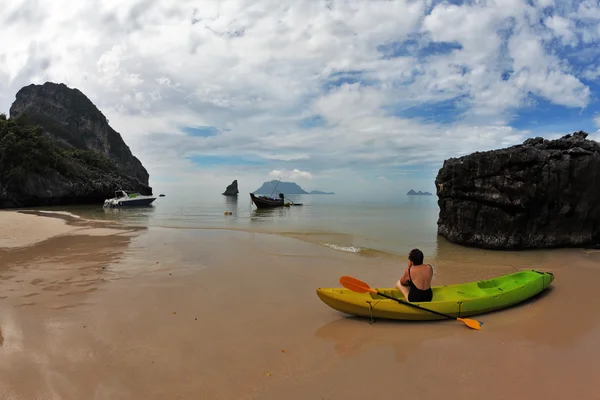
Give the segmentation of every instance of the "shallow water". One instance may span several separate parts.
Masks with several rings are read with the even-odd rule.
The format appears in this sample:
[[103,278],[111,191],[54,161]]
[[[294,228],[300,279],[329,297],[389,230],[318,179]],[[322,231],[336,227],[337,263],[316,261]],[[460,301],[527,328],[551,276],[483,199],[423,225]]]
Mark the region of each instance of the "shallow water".
[[[191,229],[224,228],[293,235],[300,239],[325,245],[342,251],[357,252],[362,250],[368,254],[370,250],[394,254],[402,254],[414,247],[419,247],[427,254],[433,254],[438,247],[437,226],[438,209],[436,196],[405,196],[392,202],[375,199],[368,201],[357,201],[334,195],[303,195],[287,196],[290,200],[303,205],[273,209],[259,210],[251,204],[249,196],[227,197],[218,194],[210,196],[199,196],[193,199],[174,196],[160,197],[149,207],[114,209],[104,209],[101,205],[91,206],[61,207],[61,209],[83,217],[119,221],[124,223],[146,226]],[[229,210],[232,215],[224,215]],[[57,208],[43,208],[50,210]]]
[[[151,206],[130,208],[112,209],[103,208],[102,205],[40,208],[36,209],[68,212],[80,217],[114,221],[131,225],[180,229],[215,229],[238,230],[282,235],[328,247],[339,251],[353,253],[367,257],[391,257],[403,262],[411,249],[416,247],[423,251],[428,263],[458,262],[484,268],[488,264],[502,264],[519,268],[538,265],[553,252],[547,250],[519,251],[510,252],[476,249],[452,244],[437,234],[437,223],[439,212],[436,196],[401,196],[393,200],[373,198],[369,200],[359,200],[333,195],[291,195],[285,197],[303,206],[297,206],[260,210],[251,203],[249,196],[228,197],[218,194],[197,196],[193,198],[167,194],[167,197],[159,197]],[[233,214],[225,215],[226,210]]]

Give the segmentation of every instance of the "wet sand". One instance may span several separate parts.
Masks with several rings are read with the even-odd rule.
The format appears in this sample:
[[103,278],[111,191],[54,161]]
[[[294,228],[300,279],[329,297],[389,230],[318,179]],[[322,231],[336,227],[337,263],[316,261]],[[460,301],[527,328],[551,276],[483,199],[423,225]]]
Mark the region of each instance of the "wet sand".
[[0,248],[15,248],[28,246],[45,240],[57,235],[68,233],[78,229],[74,226],[67,225],[65,219],[40,217],[32,219],[31,215],[21,213],[6,211],[0,211]]
[[520,269],[533,268],[552,271],[556,278],[550,290],[521,306],[477,317],[485,323],[483,331],[474,331],[455,321],[412,323],[377,321],[348,317],[327,307],[316,297],[315,288],[337,286],[340,275],[353,275],[376,287],[392,286],[405,266],[405,260],[346,253],[287,237],[235,231],[114,228],[64,220],[78,228],[30,245],[0,249],[0,399],[322,399],[377,398],[454,399],[479,398],[600,399],[600,390],[594,378],[600,368],[600,319],[595,284],[600,281],[600,253],[578,249],[516,253],[472,251],[441,242],[436,261],[435,285],[487,278]]

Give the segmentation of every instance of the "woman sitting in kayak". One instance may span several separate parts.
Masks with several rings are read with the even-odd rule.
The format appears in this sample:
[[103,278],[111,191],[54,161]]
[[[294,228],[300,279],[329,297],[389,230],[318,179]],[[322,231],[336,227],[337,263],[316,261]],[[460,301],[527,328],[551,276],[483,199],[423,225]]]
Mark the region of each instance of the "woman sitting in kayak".
[[396,287],[401,291],[408,302],[428,302],[432,300],[433,295],[431,287],[431,283],[433,275],[433,267],[429,264],[423,264],[424,255],[419,249],[414,249],[409,253],[408,260],[408,266],[403,275],[396,283]]

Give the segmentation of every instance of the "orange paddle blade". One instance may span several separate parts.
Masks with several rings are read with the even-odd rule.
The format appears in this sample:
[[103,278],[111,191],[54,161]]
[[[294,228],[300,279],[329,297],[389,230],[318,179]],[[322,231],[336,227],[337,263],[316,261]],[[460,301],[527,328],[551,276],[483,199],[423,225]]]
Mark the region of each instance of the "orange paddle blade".
[[342,286],[355,292],[362,293],[370,292],[377,293],[375,289],[370,288],[368,284],[355,278],[348,276],[342,276],[339,281]]
[[464,318],[457,318],[457,320],[462,322],[470,328],[478,330],[481,330],[481,325],[482,323],[476,320]]

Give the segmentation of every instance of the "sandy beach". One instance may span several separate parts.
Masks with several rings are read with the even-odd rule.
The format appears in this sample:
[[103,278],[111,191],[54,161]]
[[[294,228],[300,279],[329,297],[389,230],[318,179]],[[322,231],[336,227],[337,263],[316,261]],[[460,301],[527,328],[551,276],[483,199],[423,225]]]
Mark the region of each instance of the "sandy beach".
[[315,288],[337,286],[340,275],[353,275],[376,287],[392,287],[405,265],[405,259],[351,254],[288,237],[240,231],[137,228],[83,220],[59,214],[0,212],[0,283],[0,398],[5,399],[368,399],[474,399],[600,399],[600,389],[594,378],[600,368],[600,317],[595,283],[600,281],[600,252],[576,249],[515,253],[466,251],[470,258],[461,257],[460,247],[442,244],[436,260],[435,286],[487,278],[521,269],[539,269],[553,272],[556,278],[550,290],[524,305],[476,317],[485,323],[483,331],[474,331],[455,321],[423,323],[375,322],[346,316],[327,307],[316,297]]

